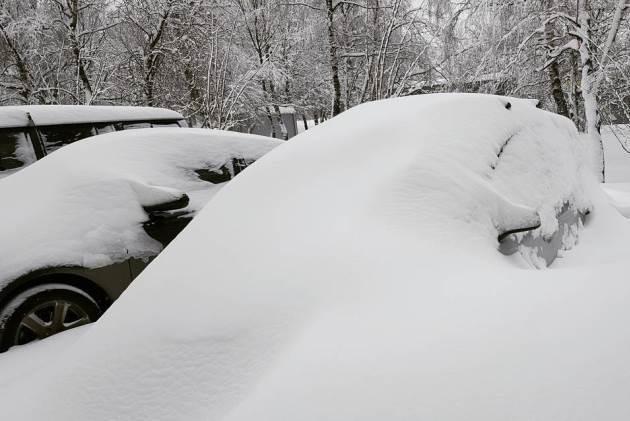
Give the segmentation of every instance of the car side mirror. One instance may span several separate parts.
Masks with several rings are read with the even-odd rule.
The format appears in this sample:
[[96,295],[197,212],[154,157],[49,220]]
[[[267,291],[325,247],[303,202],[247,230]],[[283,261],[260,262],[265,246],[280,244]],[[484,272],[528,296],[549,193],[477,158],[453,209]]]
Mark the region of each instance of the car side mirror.
[[229,181],[241,172],[254,161],[248,161],[242,158],[235,158],[218,168],[210,169],[207,168],[194,170],[195,172],[201,180],[215,184],[220,184]]
[[182,194],[180,197],[170,201],[160,203],[153,205],[147,206],[143,206],[143,208],[146,212],[150,214],[152,213],[170,211],[184,208],[189,205],[190,200],[187,194]]
[[512,229],[509,229],[505,231],[499,232],[498,237],[498,241],[501,242],[507,237],[512,234],[534,230],[540,227],[541,223],[539,221],[538,223],[530,226],[525,226]]

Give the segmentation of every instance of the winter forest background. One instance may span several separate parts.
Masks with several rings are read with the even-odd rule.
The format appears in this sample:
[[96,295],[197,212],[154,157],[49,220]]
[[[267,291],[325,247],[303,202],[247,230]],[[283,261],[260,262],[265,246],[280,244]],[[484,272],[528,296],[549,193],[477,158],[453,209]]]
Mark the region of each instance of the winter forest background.
[[115,0],[0,0],[0,104],[121,104],[163,106],[183,113],[192,125],[245,131],[260,119],[268,119],[278,138],[285,134],[280,117],[282,107],[292,107],[303,120],[321,121],[363,102],[391,97],[434,92],[483,92],[541,99],[542,107],[570,117],[584,132],[599,132],[600,124],[630,120],[630,9],[624,0]]

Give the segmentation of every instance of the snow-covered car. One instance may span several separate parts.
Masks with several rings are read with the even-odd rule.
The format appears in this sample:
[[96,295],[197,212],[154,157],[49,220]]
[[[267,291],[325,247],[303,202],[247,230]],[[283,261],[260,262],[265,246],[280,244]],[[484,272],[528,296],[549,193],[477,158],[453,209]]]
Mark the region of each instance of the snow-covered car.
[[175,111],[161,108],[149,107],[108,106],[56,105],[27,105],[23,106],[0,106],[0,178],[10,175],[63,146],[94,135],[129,129],[157,127],[187,127],[184,117]]
[[[630,347],[627,267],[630,232],[628,221],[609,205],[598,183],[590,139],[579,134],[571,121],[533,107],[525,101],[482,95],[429,95],[381,101],[357,106],[298,136],[262,158],[222,189],[184,232],[141,274],[103,318],[72,336],[72,344],[30,373],[3,386],[0,402],[4,417],[13,421],[82,419],[89,420],[406,420],[624,420],[630,418]],[[556,232],[565,204],[581,212],[592,211],[584,224],[566,238],[566,248],[550,269],[535,270],[527,251],[507,257],[498,251],[500,234],[534,227],[541,236]],[[12,367],[33,364],[15,352],[8,352]],[[48,340],[30,346],[29,355],[46,354]]]
[[65,147],[12,176],[0,180],[0,196],[5,198],[0,207],[0,218],[3,222],[0,228],[0,267],[0,350],[39,339],[96,320],[146,266],[188,223],[199,209],[229,180],[254,161],[277,145],[278,141],[264,137],[212,130],[161,128],[118,132],[96,136]]

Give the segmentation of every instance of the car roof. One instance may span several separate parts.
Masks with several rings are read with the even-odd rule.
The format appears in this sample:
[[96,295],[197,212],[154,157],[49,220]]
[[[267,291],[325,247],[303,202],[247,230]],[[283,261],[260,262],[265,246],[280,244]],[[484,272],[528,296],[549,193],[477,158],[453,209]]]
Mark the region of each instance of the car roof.
[[24,127],[28,125],[28,112],[37,126],[52,125],[109,122],[152,120],[179,120],[184,118],[179,112],[162,108],[127,106],[73,105],[26,105],[22,106],[0,106],[0,128]]

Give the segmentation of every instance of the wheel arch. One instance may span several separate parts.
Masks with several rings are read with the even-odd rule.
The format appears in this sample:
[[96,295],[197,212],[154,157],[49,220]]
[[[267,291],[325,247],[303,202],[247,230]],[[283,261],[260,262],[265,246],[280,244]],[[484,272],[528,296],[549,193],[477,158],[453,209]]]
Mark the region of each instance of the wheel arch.
[[112,304],[113,300],[104,289],[88,277],[67,271],[60,270],[50,273],[32,272],[12,282],[0,291],[0,311],[14,298],[25,291],[38,286],[51,283],[68,285],[81,290],[94,299],[103,312]]

